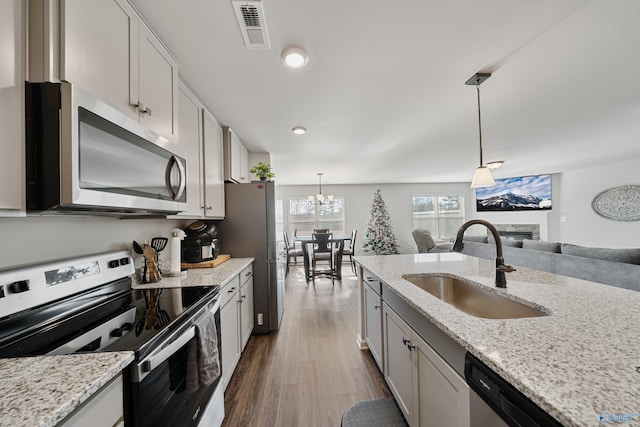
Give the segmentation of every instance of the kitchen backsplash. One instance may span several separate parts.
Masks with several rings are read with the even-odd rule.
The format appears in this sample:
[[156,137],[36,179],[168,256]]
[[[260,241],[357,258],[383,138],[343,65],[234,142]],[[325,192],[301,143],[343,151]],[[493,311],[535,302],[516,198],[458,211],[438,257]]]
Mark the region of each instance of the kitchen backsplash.
[[0,218],[0,268],[31,263],[121,249],[131,250],[133,239],[141,243],[155,236],[169,237],[172,229],[176,227],[182,228],[193,221],[187,220],[152,219],[121,219],[103,217],[60,216],[47,216],[43,217],[11,218]]

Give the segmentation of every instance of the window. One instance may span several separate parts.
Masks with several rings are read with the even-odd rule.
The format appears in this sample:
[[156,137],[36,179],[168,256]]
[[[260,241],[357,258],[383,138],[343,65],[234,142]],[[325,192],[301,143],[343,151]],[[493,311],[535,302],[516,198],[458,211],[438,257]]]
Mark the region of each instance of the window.
[[449,195],[429,196],[413,195],[412,203],[413,229],[420,228],[429,230],[435,239],[446,240],[454,238],[459,228],[463,223],[465,219],[464,208],[464,196],[460,195],[453,196]]
[[334,200],[332,204],[315,205],[308,200],[307,197],[293,197],[289,198],[289,221],[288,228],[290,237],[294,235],[295,230],[297,230],[297,235],[311,235],[314,229],[319,228],[328,228],[332,233],[345,235],[344,196],[334,196]]

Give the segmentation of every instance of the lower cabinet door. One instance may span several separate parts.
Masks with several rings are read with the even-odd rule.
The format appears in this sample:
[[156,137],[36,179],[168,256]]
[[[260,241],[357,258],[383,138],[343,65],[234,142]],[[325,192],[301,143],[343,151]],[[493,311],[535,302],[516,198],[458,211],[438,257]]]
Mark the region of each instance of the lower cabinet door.
[[434,426],[468,427],[470,423],[469,402],[469,388],[464,379],[459,375],[423,340],[414,332],[412,342],[415,347],[412,352],[415,359],[415,371],[414,407],[417,408],[416,414],[419,427]]
[[379,295],[374,292],[369,286],[365,285],[364,290],[365,316],[365,329],[364,333],[366,342],[373,357],[377,363],[381,371],[384,373],[382,345],[382,301]]
[[385,339],[384,346],[385,379],[407,421],[411,426],[416,424],[412,421],[415,417],[414,413],[413,386],[413,366],[412,357],[413,353],[407,345],[411,342],[412,330],[386,303],[383,303],[383,326]]
[[222,372],[225,389],[229,382],[241,355],[240,344],[240,318],[238,296],[237,290],[234,297],[226,303],[226,304],[221,310],[220,318],[221,326],[221,352]]
[[242,349],[245,347],[252,333],[254,325],[254,311],[253,290],[254,286],[253,281],[253,277],[250,277],[241,287],[240,295],[241,299],[241,319],[242,337],[241,341]]

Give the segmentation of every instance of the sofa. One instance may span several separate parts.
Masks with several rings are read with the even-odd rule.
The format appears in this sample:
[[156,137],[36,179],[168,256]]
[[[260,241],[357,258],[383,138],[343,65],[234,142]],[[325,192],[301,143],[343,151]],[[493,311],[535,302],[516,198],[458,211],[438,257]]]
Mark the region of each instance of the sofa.
[[[587,247],[565,243],[559,243],[525,239],[519,240],[501,238],[505,263],[516,267],[519,266],[586,280],[633,290],[640,291],[640,249],[615,249]],[[492,236],[463,236],[463,246],[461,253],[487,259],[493,259],[496,255],[495,241]]]

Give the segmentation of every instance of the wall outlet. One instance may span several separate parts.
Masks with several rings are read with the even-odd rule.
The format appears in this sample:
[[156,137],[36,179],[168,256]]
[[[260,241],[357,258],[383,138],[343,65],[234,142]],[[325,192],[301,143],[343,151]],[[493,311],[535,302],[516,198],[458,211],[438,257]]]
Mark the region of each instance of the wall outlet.
[[264,321],[263,323],[263,313],[258,313],[257,316],[257,321],[258,325],[263,325]]

